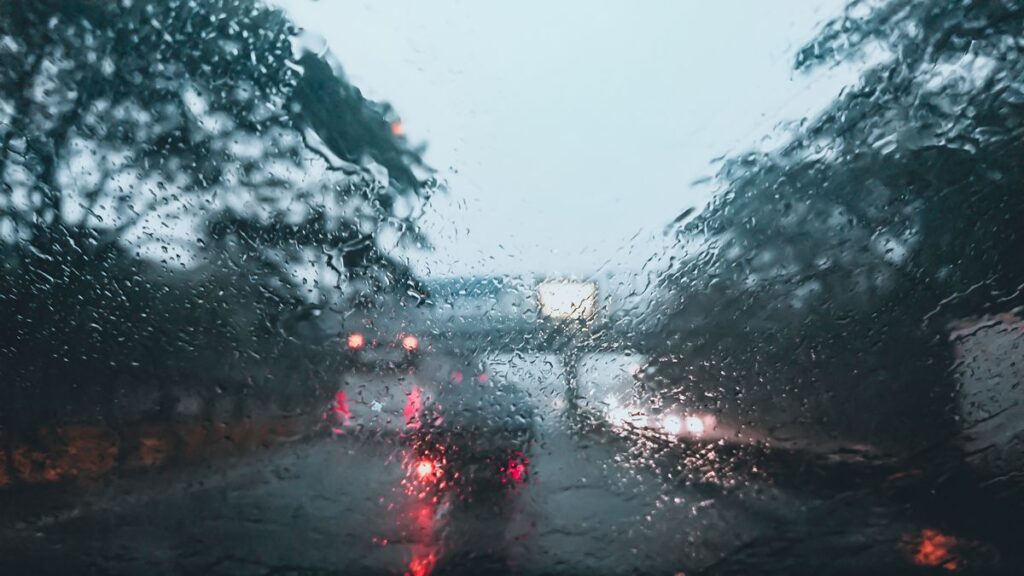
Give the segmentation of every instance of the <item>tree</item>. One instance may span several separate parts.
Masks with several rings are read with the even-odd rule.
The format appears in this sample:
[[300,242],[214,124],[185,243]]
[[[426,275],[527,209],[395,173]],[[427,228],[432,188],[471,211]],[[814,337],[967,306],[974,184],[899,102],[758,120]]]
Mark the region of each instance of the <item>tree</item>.
[[297,31],[282,13],[255,0],[183,1],[11,0],[0,13],[0,311],[6,333],[0,340],[0,374],[9,415],[26,406],[74,404],[85,389],[100,398],[127,381],[162,379],[183,367],[225,364],[223,359],[280,354],[283,343],[296,342],[294,320],[351,301],[353,286],[372,292],[416,283],[414,277],[382,244],[426,245],[414,221],[436,187],[417,149],[394,129],[397,117],[390,106],[366,100],[328,56],[304,51],[295,40]]
[[934,440],[949,430],[953,388],[947,326],[955,319],[1019,306],[1024,285],[1024,252],[1021,240],[1024,204],[1019,185],[1024,174],[1024,86],[1020,39],[1024,28],[1024,7],[1012,2],[969,1],[956,3],[892,1],[877,3],[854,1],[797,54],[796,69],[806,70],[857,57],[869,63],[858,85],[842,93],[820,117],[794,130],[787,144],[772,152],[747,154],[727,161],[720,173],[721,192],[704,212],[678,228],[686,255],[662,280],[671,355],[666,348],[666,370],[684,381],[721,382],[715,398],[748,419],[780,423],[795,416],[832,433],[879,442],[913,445]]

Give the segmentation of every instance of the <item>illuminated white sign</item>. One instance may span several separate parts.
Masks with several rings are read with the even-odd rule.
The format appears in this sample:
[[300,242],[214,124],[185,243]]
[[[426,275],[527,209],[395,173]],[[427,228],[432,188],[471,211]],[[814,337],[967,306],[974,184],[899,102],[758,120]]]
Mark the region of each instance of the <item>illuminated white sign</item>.
[[596,312],[597,296],[597,286],[592,282],[584,282],[561,280],[546,281],[539,284],[537,290],[541,313],[546,316],[558,319],[570,319],[591,320]]

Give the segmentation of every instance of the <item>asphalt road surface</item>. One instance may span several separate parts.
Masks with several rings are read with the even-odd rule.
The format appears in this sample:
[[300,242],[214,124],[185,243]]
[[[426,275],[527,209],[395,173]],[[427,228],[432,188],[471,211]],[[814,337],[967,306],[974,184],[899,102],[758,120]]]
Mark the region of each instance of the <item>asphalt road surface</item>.
[[811,488],[778,481],[768,473],[750,475],[706,452],[701,474],[689,473],[700,466],[670,450],[653,455],[649,447],[599,432],[571,433],[568,426],[552,425],[543,430],[530,456],[530,482],[469,504],[422,497],[409,488],[406,452],[400,441],[382,438],[328,437],[207,467],[118,480],[64,506],[51,506],[47,512],[5,518],[0,549],[1,574],[424,574],[481,573],[564,574],[937,573],[992,566],[990,545],[959,535],[949,535],[873,490]]

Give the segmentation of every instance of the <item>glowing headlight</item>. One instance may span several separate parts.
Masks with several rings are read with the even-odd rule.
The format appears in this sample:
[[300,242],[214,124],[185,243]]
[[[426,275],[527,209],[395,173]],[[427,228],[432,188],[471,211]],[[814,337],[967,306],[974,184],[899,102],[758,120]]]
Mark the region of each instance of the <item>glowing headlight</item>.
[[661,420],[661,427],[667,434],[675,435],[679,434],[683,428],[683,420],[675,415],[666,415]]
[[623,425],[629,420],[630,416],[629,411],[623,407],[615,407],[608,411],[608,418],[611,423],[615,425]]
[[685,427],[687,432],[693,435],[702,435],[705,430],[703,419],[697,416],[687,416],[685,419]]

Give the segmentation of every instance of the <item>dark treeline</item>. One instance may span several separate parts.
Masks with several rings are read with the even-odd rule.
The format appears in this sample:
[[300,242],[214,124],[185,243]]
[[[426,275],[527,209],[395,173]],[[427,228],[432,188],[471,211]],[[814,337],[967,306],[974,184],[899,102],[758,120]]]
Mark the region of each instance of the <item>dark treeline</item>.
[[235,413],[247,409],[239,401],[301,407],[335,380],[337,329],[327,318],[340,318],[349,306],[374,300],[369,295],[414,289],[417,282],[401,262],[381,248],[383,237],[402,245],[425,245],[414,221],[435,187],[417,149],[395,129],[397,118],[390,106],[366,100],[329,57],[303,49],[294,27],[282,13],[254,0],[176,1],[9,0],[0,11],[0,397],[0,426],[23,427],[60,419],[137,417],[147,410],[170,416],[187,397],[205,397],[201,411],[210,412],[221,397]]
[[843,92],[819,117],[793,128],[788,142],[777,150],[727,159],[718,177],[720,192],[706,210],[680,226],[677,233],[684,252],[662,282],[660,371],[665,381],[760,428],[791,425],[885,445],[918,446],[939,440],[953,431],[955,384],[948,326],[957,320],[1010,310],[1024,303],[1024,196],[1021,189],[1024,177],[1024,5],[1012,1],[916,2],[892,0],[882,3],[854,2],[797,53],[796,69],[808,70],[844,62],[861,62],[866,69],[857,85]]

